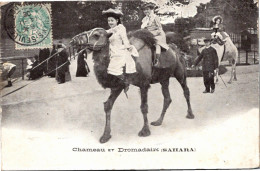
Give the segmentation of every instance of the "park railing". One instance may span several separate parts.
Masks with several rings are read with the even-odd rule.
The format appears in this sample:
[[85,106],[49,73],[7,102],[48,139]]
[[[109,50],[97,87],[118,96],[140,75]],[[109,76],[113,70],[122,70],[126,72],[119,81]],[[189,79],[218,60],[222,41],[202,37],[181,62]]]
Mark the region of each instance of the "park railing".
[[238,59],[237,64],[258,64],[259,62],[258,48],[258,44],[252,43],[250,48],[247,50],[242,49],[241,42],[242,42],[241,38],[241,34],[228,33],[232,41],[238,49]]
[[15,56],[11,57],[2,57],[0,58],[11,63],[15,64],[16,66],[16,70],[12,76],[13,78],[22,77],[23,81],[24,80],[24,76],[26,73],[25,74],[27,64],[27,60],[28,58],[32,58],[33,57],[19,56]]

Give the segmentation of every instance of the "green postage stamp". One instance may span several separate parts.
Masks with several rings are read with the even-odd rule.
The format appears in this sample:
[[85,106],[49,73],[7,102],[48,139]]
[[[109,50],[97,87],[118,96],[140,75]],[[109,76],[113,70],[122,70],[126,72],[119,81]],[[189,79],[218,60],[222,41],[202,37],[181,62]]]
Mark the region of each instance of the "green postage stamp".
[[52,32],[51,11],[51,4],[29,4],[31,5],[26,4],[28,5],[15,6],[15,15],[14,13],[15,21],[15,35],[16,49],[29,49],[40,48],[38,49],[47,48],[51,48],[52,46]]

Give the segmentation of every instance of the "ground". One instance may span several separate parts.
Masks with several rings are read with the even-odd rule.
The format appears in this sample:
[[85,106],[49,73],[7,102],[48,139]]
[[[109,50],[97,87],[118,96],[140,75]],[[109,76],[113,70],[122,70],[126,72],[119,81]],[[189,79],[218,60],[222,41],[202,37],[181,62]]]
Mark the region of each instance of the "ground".
[[[111,119],[112,137],[108,143],[100,144],[99,139],[103,132],[105,121],[105,114],[103,110],[103,103],[109,96],[109,89],[104,89],[97,83],[92,69],[89,77],[75,78],[76,68],[76,61],[73,60],[71,66],[72,81],[58,85],[55,79],[46,77],[34,82],[26,80],[17,80],[11,88],[2,89],[2,96],[26,84],[31,84],[9,95],[2,98],[2,169],[9,169],[84,169],[100,168],[98,169],[119,168],[147,168],[166,168],[236,168],[240,167],[247,168],[259,166],[259,160],[258,156],[259,148],[258,143],[259,127],[258,76],[259,65],[237,66],[237,73],[238,81],[228,84],[231,68],[227,67],[227,72],[221,76],[227,85],[227,88],[220,79],[216,86],[215,94],[203,94],[204,87],[201,76],[187,79],[191,94],[191,105],[196,119],[186,119],[187,107],[181,87],[173,77],[170,83],[170,90],[173,101],[168,110],[163,124],[159,127],[150,126],[151,133],[149,137],[142,138],[137,135],[143,125],[143,119],[140,109],[140,97],[138,88],[130,86],[127,99],[123,92],[115,103],[112,113]],[[163,99],[159,83],[151,86],[148,97],[149,101],[149,122],[155,121],[159,117],[162,107]],[[132,152],[119,153],[116,148],[145,148],[194,148],[195,152],[155,152],[137,153]],[[95,152],[73,152],[72,148],[103,148],[107,151],[114,147],[114,152],[99,153]],[[89,57],[89,66],[94,65]]]

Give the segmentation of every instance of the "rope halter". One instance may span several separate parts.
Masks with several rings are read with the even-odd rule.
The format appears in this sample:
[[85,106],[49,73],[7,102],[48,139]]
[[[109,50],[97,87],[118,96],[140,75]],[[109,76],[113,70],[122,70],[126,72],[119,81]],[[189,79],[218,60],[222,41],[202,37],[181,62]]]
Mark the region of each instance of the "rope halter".
[[107,40],[104,44],[98,45],[97,46],[98,40],[93,43],[89,43],[90,39],[90,38],[93,34],[95,31],[100,30],[105,30],[102,28],[95,28],[89,31],[86,31],[77,35],[73,37],[71,42],[70,43],[75,46],[79,46],[83,47],[82,46],[94,51],[98,51],[102,49],[103,47],[107,45]]

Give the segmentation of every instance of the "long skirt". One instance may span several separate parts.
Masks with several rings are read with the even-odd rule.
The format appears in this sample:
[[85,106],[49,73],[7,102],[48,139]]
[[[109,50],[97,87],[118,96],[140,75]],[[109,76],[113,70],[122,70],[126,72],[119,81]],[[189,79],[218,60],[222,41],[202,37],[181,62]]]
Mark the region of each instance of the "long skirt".
[[110,62],[107,70],[109,74],[117,76],[122,75],[124,72],[124,66],[125,68],[125,72],[129,74],[137,72],[136,71],[136,69],[135,62],[132,57],[130,52],[127,50],[119,50],[115,48],[117,47],[112,47],[114,48],[110,48]]
[[90,70],[88,66],[86,61],[84,59],[84,53],[81,53],[78,57],[77,62],[77,66],[76,77],[85,77],[89,74]]

